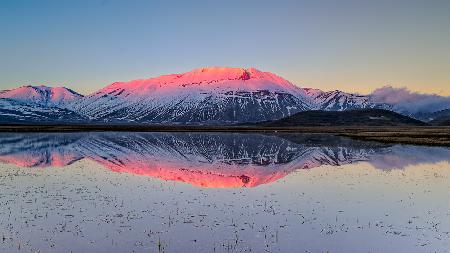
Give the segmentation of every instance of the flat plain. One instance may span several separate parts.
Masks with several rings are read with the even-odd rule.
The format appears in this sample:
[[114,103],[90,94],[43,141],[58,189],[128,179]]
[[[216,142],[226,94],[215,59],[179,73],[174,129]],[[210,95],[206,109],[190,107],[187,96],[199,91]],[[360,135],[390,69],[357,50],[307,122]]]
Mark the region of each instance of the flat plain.
[[348,127],[338,126],[310,126],[306,127],[302,126],[290,127],[246,126],[242,125],[218,126],[180,125],[0,125],[0,132],[74,132],[97,131],[115,131],[138,132],[236,132],[259,133],[323,133],[348,137],[361,140],[372,141],[376,141],[386,143],[395,143],[421,145],[440,146],[450,146],[450,126],[385,126],[381,127],[373,126],[352,126]]

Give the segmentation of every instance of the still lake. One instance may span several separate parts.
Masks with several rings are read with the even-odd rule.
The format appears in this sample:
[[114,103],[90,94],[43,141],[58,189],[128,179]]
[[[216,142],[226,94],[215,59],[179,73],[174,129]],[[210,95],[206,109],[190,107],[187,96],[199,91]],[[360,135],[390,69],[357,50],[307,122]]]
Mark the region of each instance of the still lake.
[[450,148],[384,144],[358,141],[329,135],[311,134],[177,133],[154,133],[99,132],[91,133],[0,133],[0,252],[282,252],[450,252]]

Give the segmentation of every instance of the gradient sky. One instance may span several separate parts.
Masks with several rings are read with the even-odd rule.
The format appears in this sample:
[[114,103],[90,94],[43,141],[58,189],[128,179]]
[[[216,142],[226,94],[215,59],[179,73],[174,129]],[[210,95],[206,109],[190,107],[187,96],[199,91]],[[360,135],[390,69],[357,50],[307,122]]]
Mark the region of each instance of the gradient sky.
[[450,95],[450,1],[416,0],[403,1],[365,0],[349,1],[263,1],[162,1],[52,0],[1,0],[0,5],[0,90],[27,84],[44,84],[52,86],[66,86],[85,94],[105,86],[115,81],[124,81],[182,72],[206,66],[252,67],[275,73],[302,87],[312,87],[328,90],[339,89],[350,92],[367,93],[382,86],[406,87],[414,91]]

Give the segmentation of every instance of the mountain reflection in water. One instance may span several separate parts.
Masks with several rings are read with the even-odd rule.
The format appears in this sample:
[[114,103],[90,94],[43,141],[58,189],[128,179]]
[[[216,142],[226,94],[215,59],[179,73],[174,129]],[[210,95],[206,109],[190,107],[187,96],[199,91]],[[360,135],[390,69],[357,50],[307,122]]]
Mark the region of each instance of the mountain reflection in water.
[[336,166],[361,161],[367,161],[377,168],[382,169],[402,168],[411,164],[450,161],[450,150],[446,148],[405,146],[401,145],[388,145],[351,140],[343,137],[319,134],[284,134],[274,135],[231,133],[135,133],[109,132],[107,133],[26,133],[14,134],[8,133],[0,134],[0,162],[13,164],[24,167],[62,167],[83,159],[90,159],[112,171],[143,175],[168,180],[178,181],[201,187],[222,188],[253,187],[275,181],[298,169],[309,169],[324,165]]

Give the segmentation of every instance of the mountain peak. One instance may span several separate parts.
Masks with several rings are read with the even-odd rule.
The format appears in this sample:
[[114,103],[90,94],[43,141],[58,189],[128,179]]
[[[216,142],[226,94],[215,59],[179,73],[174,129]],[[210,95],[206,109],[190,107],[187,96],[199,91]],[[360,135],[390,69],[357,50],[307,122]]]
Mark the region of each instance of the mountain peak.
[[44,105],[58,106],[62,104],[68,103],[83,97],[82,95],[70,89],[63,87],[51,87],[43,85],[25,85],[14,89],[1,91],[0,92],[0,98],[6,98],[11,99],[22,102],[29,102]]
[[270,72],[264,72],[253,68],[203,67],[184,73],[167,75],[146,79],[114,83],[90,95],[75,105],[75,110],[86,112],[85,116],[92,118],[107,118],[112,115],[123,120],[137,120],[143,122],[181,122],[200,123],[204,122],[210,124],[240,122],[249,122],[284,117],[300,110],[310,109],[304,100],[302,90],[288,81]]
[[151,93],[159,93],[159,92],[176,94],[189,92],[210,91],[222,92],[233,91],[275,91],[285,93],[293,93],[297,94],[301,92],[298,87],[286,80],[276,75],[269,72],[263,72],[254,68],[212,67],[203,67],[185,73],[164,75],[147,79],[134,80],[126,82],[116,82],[91,95],[92,96],[103,94],[116,94],[120,92],[121,96],[138,95],[147,96]]
[[206,67],[202,68],[196,69],[179,75],[180,79],[181,78],[196,80],[212,81],[231,80],[246,80],[250,79],[251,73],[245,69],[241,68],[223,67]]

